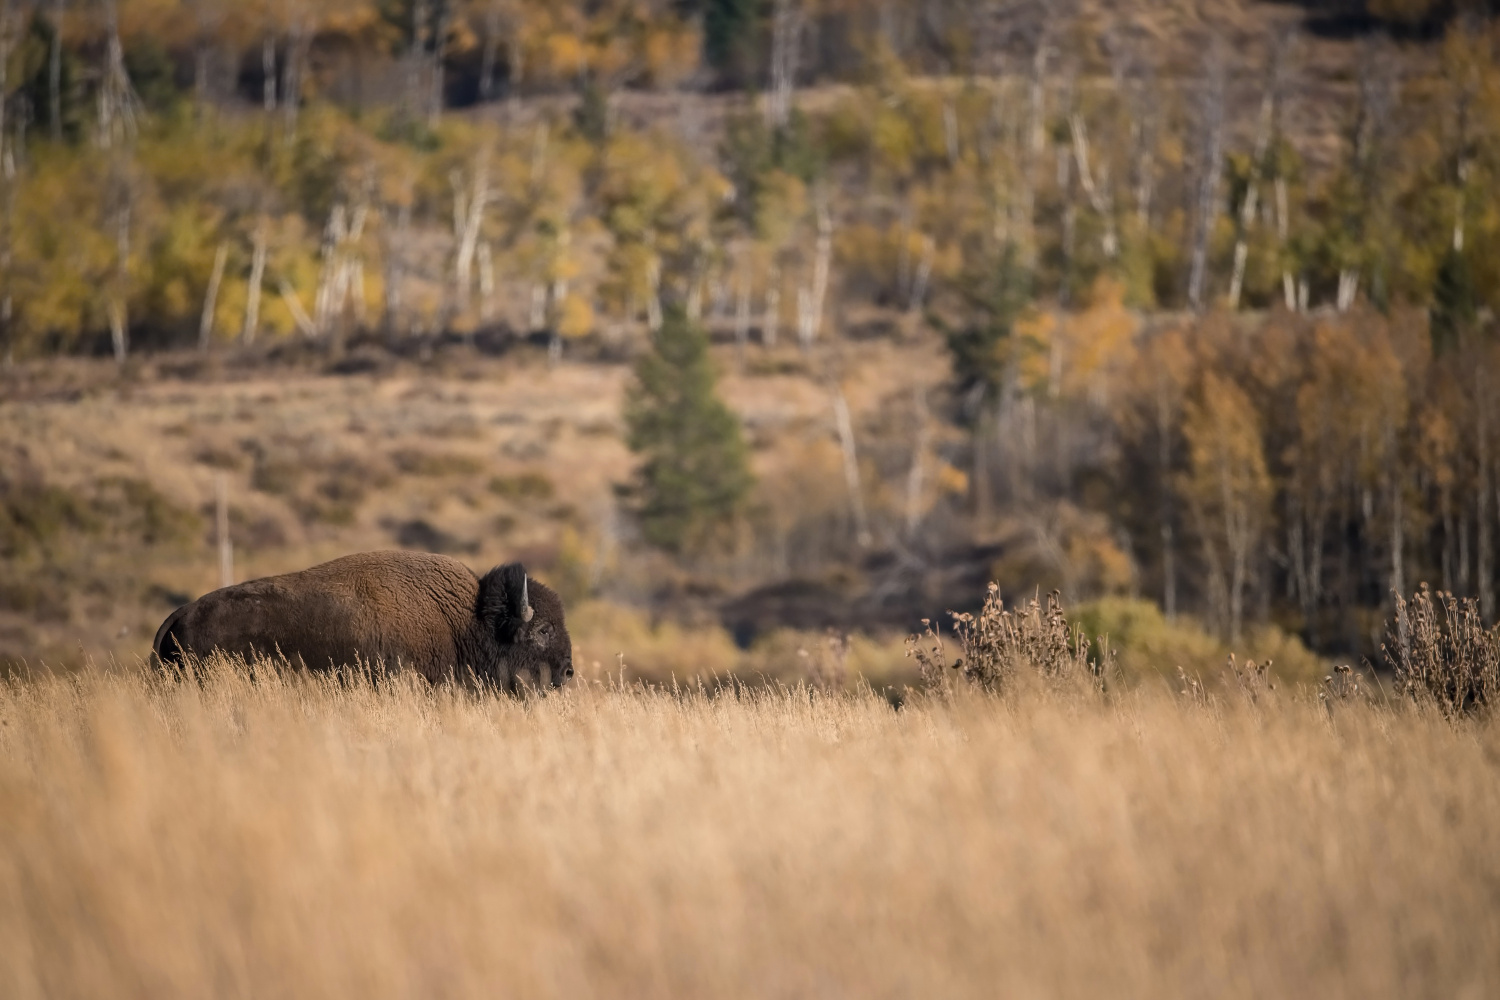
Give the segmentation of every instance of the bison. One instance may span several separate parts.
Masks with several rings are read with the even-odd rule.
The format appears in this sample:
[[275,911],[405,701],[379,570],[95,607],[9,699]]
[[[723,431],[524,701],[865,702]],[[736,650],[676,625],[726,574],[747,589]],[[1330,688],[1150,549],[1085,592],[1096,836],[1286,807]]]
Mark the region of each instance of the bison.
[[370,662],[391,670],[412,670],[434,681],[472,673],[513,692],[523,686],[561,688],[574,674],[561,597],[545,585],[530,579],[521,563],[504,564],[479,577],[458,560],[441,555],[403,551],[374,551],[343,557],[297,572],[255,580],[215,590],[173,612],[159,627],[152,648],[162,664],[180,664],[185,654],[205,656],[215,650],[244,656],[281,654],[291,663],[314,669]]

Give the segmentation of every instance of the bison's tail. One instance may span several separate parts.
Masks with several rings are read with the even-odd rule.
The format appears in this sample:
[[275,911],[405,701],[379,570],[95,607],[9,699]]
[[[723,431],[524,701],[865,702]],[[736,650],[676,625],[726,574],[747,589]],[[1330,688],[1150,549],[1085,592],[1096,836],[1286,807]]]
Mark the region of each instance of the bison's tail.
[[184,605],[170,614],[158,629],[153,642],[153,652],[159,664],[165,667],[178,668],[182,667],[184,650],[181,638],[174,630],[188,610],[189,605]]

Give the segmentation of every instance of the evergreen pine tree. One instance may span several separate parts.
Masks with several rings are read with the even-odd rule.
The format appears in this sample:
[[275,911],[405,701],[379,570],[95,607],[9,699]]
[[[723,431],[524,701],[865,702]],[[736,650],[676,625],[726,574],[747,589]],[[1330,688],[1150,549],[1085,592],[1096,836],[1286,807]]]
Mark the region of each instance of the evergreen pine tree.
[[706,334],[674,307],[668,309],[651,351],[641,356],[635,367],[636,382],[629,390],[624,410],[628,445],[642,460],[631,496],[647,543],[677,554],[698,550],[717,537],[741,510],[753,483],[746,446],[737,416],[718,398]]
[[752,77],[759,60],[759,38],[763,30],[768,4],[755,0],[698,0],[685,6],[702,11],[705,54],[709,63],[732,81]]
[[966,307],[965,321],[952,327],[935,315],[931,320],[943,334],[953,358],[953,367],[961,393],[968,393],[981,386],[992,399],[1004,380],[1014,325],[1029,301],[1029,277],[1020,264],[1015,248],[1007,244],[996,259],[977,266],[964,275],[957,286]]

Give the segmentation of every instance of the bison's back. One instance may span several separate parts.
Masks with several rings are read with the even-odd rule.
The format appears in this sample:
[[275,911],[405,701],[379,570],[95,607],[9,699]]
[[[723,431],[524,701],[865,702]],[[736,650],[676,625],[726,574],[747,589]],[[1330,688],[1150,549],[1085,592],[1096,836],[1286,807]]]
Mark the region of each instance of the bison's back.
[[230,586],[210,593],[173,613],[160,628],[153,647],[164,661],[175,659],[179,650],[203,657],[215,650],[242,656],[278,654],[314,669],[360,661],[383,661],[389,669],[401,664],[435,678],[467,664],[465,642],[473,627],[478,580],[463,564],[444,556],[403,552],[374,552],[345,557],[297,572]]

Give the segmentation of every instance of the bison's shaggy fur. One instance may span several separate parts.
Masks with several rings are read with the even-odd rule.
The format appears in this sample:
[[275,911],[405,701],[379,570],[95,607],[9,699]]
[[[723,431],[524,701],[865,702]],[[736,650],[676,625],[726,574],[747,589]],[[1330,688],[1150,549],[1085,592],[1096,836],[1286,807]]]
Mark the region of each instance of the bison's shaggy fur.
[[159,628],[152,648],[163,664],[181,663],[184,654],[204,656],[216,650],[235,655],[281,655],[292,663],[315,669],[368,662],[387,670],[411,669],[434,681],[469,674],[514,691],[518,686],[561,687],[572,675],[571,644],[559,595],[527,576],[521,563],[505,564],[479,577],[459,561],[442,555],[401,551],[376,551],[347,556],[300,571],[222,588],[176,610]]

